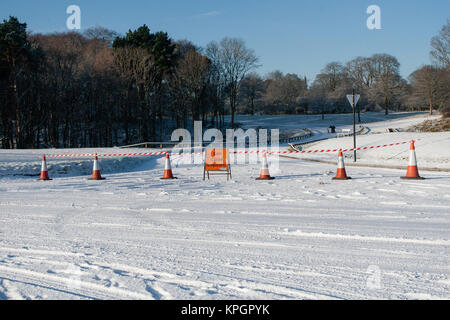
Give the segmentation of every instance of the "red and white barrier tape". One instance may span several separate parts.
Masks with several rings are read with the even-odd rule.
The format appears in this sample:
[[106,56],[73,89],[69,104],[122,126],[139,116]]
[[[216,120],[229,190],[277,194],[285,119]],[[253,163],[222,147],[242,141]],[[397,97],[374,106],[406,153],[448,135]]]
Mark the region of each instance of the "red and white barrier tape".
[[[117,154],[97,154],[98,157],[118,157],[135,156],[156,155],[163,155],[167,153],[169,153],[165,151],[160,151],[162,152],[139,153],[135,153]],[[95,153],[90,153],[86,154],[51,154],[45,156],[48,158],[55,157],[90,157],[96,155]]]
[[[298,151],[293,150],[283,151],[272,151],[268,152],[265,150],[249,150],[239,151],[237,150],[230,153],[234,154],[256,154],[265,152],[268,154],[283,154],[304,153],[308,154],[336,152],[340,150],[339,148],[337,149],[306,150]],[[160,151],[158,152],[132,153],[114,154],[97,154],[98,157],[122,157],[139,156],[143,156],[164,155],[168,153],[171,155],[187,155],[202,154],[205,152],[180,152]],[[341,149],[342,152],[347,152],[363,150],[368,150],[381,148],[401,145],[406,144],[411,142],[409,141],[404,141],[395,143],[373,146],[345,149]],[[51,154],[45,156],[48,158],[71,157],[91,157],[96,154],[88,153],[86,154]]]
[[[340,150],[343,152],[348,152],[356,150],[356,151],[363,150],[375,149],[380,148],[393,146],[405,144],[410,143],[410,141],[403,141],[405,142],[401,142],[388,144],[374,146],[364,147],[345,149],[330,149],[314,150],[294,151],[291,153],[319,153],[336,152]],[[287,152],[280,152],[283,153],[290,153],[289,151]]]

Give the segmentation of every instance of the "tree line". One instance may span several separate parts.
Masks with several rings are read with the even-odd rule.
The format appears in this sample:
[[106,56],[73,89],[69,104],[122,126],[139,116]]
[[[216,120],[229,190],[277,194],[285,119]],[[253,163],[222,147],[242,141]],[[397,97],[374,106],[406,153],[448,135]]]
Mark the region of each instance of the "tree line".
[[[211,42],[204,50],[186,40],[174,41],[164,32],[153,33],[144,25],[121,36],[110,30],[100,27],[91,28],[82,34],[74,32],[47,34],[27,34],[26,24],[11,16],[0,25],[0,138],[2,148],[81,147],[107,146],[152,141],[164,141],[174,128],[192,126],[193,121],[201,120],[207,125],[222,128],[233,125],[240,85],[246,74],[257,66],[258,59],[254,53],[241,39],[225,38],[218,42]],[[231,113],[231,123],[225,123],[225,117]]]
[[422,66],[416,70],[405,80],[400,74],[400,64],[396,57],[388,54],[375,54],[369,57],[357,57],[345,63],[337,62],[330,62],[317,74],[313,82],[309,87],[306,79],[294,74],[283,75],[280,71],[275,71],[268,74],[264,78],[255,73],[249,74],[244,80],[241,87],[241,111],[245,113],[331,113],[350,112],[351,108],[345,96],[354,90],[362,96],[357,104],[367,111],[384,111],[387,115],[389,110],[400,111],[429,110],[430,114],[435,110],[441,111],[444,116],[450,116],[450,66],[449,62],[450,42],[450,19],[437,36],[433,37],[431,41],[431,49],[432,64]]
[[362,95],[361,105],[368,110],[408,110],[439,109],[447,113],[449,108],[449,42],[449,22],[432,41],[433,65],[424,66],[413,72],[407,81],[399,75],[399,63],[395,57],[385,54],[377,54],[370,57],[358,57],[345,64],[334,62],[327,64],[310,86],[305,77],[274,71],[263,77],[254,72],[259,66],[258,56],[239,38],[225,38],[218,42],[212,41],[203,49],[186,40],[175,41],[165,32],[153,33],[144,25],[121,36],[115,32],[101,27],[90,28],[83,33],[32,34],[27,32],[26,25],[13,16],[0,24],[0,146],[5,148],[78,147],[102,147],[150,141],[166,141],[174,128],[190,128],[195,120],[201,120],[206,127],[226,128],[238,125],[235,121],[235,113],[261,114],[266,113],[315,113],[346,112],[349,108],[344,96],[354,88]]

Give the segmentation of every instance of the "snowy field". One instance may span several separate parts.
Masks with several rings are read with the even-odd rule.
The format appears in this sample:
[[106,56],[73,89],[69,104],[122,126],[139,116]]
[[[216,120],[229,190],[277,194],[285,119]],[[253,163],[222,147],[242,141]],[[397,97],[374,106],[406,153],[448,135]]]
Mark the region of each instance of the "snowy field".
[[[415,146],[419,164],[425,167],[450,169],[450,132],[432,133],[404,132],[409,128],[426,120],[439,119],[437,115],[430,116],[426,113],[392,113],[386,117],[383,113],[368,112],[361,114],[361,124],[364,128],[362,134],[357,136],[357,147],[366,147],[416,140]],[[352,114],[333,114],[325,116],[325,120],[321,120],[321,115],[261,116],[254,117],[238,115],[236,120],[247,128],[279,128],[281,132],[290,132],[294,135],[296,128],[309,128],[314,135],[307,139],[299,141],[303,143],[310,142],[302,146],[302,150],[308,151],[313,150],[334,149],[338,148],[347,149],[353,148],[353,136],[340,137],[327,131],[329,125],[334,124],[338,132],[342,129],[352,129]],[[405,146],[390,147],[377,150],[362,150],[357,152],[358,163],[382,165],[407,165],[409,157],[409,143]],[[311,154],[304,153],[289,155],[303,159],[314,159],[332,161],[336,159],[336,153],[317,153]],[[353,151],[345,154],[347,161],[353,161]],[[388,128],[400,130],[400,132],[390,133],[385,132]]]
[[[323,121],[321,115],[270,115],[256,116],[236,115],[236,122],[240,123],[243,128],[258,128],[279,129],[281,133],[290,133],[293,137],[297,131],[301,132],[303,128],[307,128],[311,130],[314,136],[305,141],[329,138],[336,138],[337,134],[328,133],[328,127],[333,124],[338,132],[347,129],[353,129],[353,114],[346,114],[326,114]],[[359,124],[369,129],[364,133],[385,133],[387,128],[398,129],[404,129],[420,123],[426,120],[439,119],[436,115],[430,116],[426,113],[422,112],[409,113],[403,112],[391,113],[387,116],[382,112],[367,112],[361,114],[361,123],[358,123],[358,117],[356,114],[356,129],[358,132]]]
[[[410,140],[414,138],[417,159],[419,167],[428,168],[441,168],[450,169],[450,132],[427,133],[403,132],[393,133],[365,134],[357,136],[357,147],[368,147],[401,142],[407,142],[407,144],[391,147],[380,148],[375,150],[371,149],[357,151],[357,157],[358,163],[370,164],[393,165],[408,165]],[[353,148],[353,136],[335,138],[309,143],[302,148],[306,151],[311,150],[336,149],[339,148],[346,149]],[[332,161],[336,159],[336,153],[304,153],[300,154],[290,154],[300,159],[304,158],[311,159],[319,159]],[[353,162],[353,152],[347,152],[345,156],[348,162]]]
[[[0,299],[378,299],[450,299],[450,172],[420,171],[421,166],[450,168],[450,134],[384,133],[384,125],[374,120],[367,135],[357,136],[362,145],[388,143],[420,138],[416,145],[420,174],[428,179],[421,181],[400,180],[405,170],[347,167],[347,173],[354,179],[346,181],[332,181],[337,166],[282,158],[276,167],[273,156],[269,173],[277,179],[269,181],[254,181],[259,174],[260,164],[232,165],[233,181],[227,182],[225,176],[214,176],[208,181],[202,181],[202,166],[190,164],[179,156],[172,157],[172,167],[177,180],[160,180],[164,167],[163,157],[101,158],[100,163],[105,181],[87,181],[92,169],[92,158],[48,159],[51,181],[36,181],[40,166],[38,158],[42,153],[125,152],[117,149],[31,150],[0,151]],[[368,163],[384,162],[389,158],[392,163],[407,165],[408,144],[361,153],[362,161]],[[339,138],[313,143],[306,148],[352,147],[352,138]],[[425,115],[403,116],[389,122],[389,127],[400,128],[425,120]],[[294,122],[287,129],[308,127],[307,123]],[[327,132],[317,124],[314,130]],[[336,155],[324,155],[332,160]]]

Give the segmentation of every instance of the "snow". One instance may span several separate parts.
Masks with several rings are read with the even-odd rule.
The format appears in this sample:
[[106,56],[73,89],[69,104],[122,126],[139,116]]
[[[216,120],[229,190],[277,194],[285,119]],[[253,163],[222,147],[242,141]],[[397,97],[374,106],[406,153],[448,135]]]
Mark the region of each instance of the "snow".
[[[367,147],[402,142],[407,142],[407,144],[396,146],[391,146],[374,149],[361,150],[357,151],[357,159],[359,163],[381,164],[388,165],[408,165],[410,140],[415,140],[415,147],[418,164],[419,167],[444,168],[450,169],[450,132],[428,133],[404,132],[386,133],[357,135],[357,147]],[[353,136],[330,139],[308,144],[302,148],[306,151],[311,150],[334,149],[338,148],[347,149],[353,148]],[[305,153],[290,155],[300,158],[329,160],[333,160],[337,157],[335,153],[322,153],[313,155]],[[353,161],[353,151],[349,151],[344,155],[349,161]]]
[[[416,140],[415,144],[419,167],[441,168],[450,169],[450,132],[431,133],[407,132],[406,129],[430,119],[439,119],[439,115],[430,116],[425,113],[392,113],[386,117],[383,113],[368,112],[361,114],[361,124],[365,129],[361,135],[357,135],[357,147],[367,147],[407,141],[407,145],[357,151],[358,163],[369,164],[398,165],[407,165],[409,156],[409,140]],[[321,120],[321,115],[260,116],[256,117],[244,116],[237,116],[237,121],[247,127],[279,128],[281,132],[295,132],[294,128],[308,128],[313,132],[313,136],[299,142],[303,143],[311,142],[302,146],[303,151],[330,149],[348,149],[353,148],[353,136],[339,137],[335,134],[328,133],[327,129],[330,124],[336,125],[336,130],[347,129],[352,129],[352,114],[325,115],[325,120]],[[303,159],[314,159],[330,161],[336,161],[336,154],[330,153],[318,153],[312,154],[300,153],[289,155]],[[348,161],[353,161],[353,151],[344,154]],[[387,128],[398,129],[402,132],[386,133]]]
[[[280,158],[278,169],[271,155],[270,173],[277,179],[268,181],[256,181],[261,163],[232,165],[233,181],[226,182],[226,176],[212,176],[210,180],[202,181],[202,164],[190,164],[182,156],[172,156],[172,168],[178,180],[161,180],[164,168],[164,157],[99,158],[104,181],[88,181],[92,168],[92,158],[48,158],[50,181],[38,181],[41,153],[118,153],[125,149],[28,150],[0,151],[0,299],[378,299],[450,299],[450,172],[420,172],[428,179],[421,181],[400,180],[405,170],[347,166],[347,173],[354,179],[346,181],[332,181],[337,165]],[[360,144],[387,143],[420,138],[416,145],[418,165],[449,168],[448,133],[372,133],[383,125],[375,120],[371,133],[357,137]],[[369,163],[391,161],[406,166],[409,144],[361,152],[362,161]],[[317,142],[307,147],[352,146],[350,137]],[[393,121],[403,127],[419,121],[417,116],[409,118],[404,115]],[[375,276],[373,270],[379,270],[379,279]],[[374,279],[379,286],[369,285]],[[331,153],[329,159],[338,160]],[[285,129],[294,129],[293,123]],[[302,123],[299,128],[309,127]]]
[[[312,131],[313,135],[310,139],[306,139],[301,142],[312,141],[331,138],[335,138],[341,130],[349,129],[353,130],[353,114],[326,114],[323,121],[321,115],[274,115],[254,116],[236,115],[236,122],[241,124],[245,128],[256,128],[279,129],[281,133],[287,133],[291,136],[296,136],[295,132],[302,133],[304,128],[308,128]],[[358,123],[358,117],[356,114],[356,131],[358,131],[359,125],[369,128],[369,133],[385,133],[387,128],[400,129],[404,129],[420,123],[426,120],[438,119],[440,115],[434,115],[430,116],[425,112],[408,113],[404,112],[390,113],[387,117],[384,113],[374,112],[361,113],[361,123]],[[328,132],[328,127],[334,124],[337,133],[333,134]]]

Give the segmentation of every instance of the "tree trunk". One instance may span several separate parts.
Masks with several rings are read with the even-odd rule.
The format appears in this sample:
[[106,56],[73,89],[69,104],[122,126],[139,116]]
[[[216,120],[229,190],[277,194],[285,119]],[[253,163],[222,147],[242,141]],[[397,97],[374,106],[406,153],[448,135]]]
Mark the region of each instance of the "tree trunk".
[[385,115],[388,115],[388,100],[386,96],[384,100],[385,108]]
[[432,115],[433,113],[433,99],[431,95],[429,98],[429,114]]

